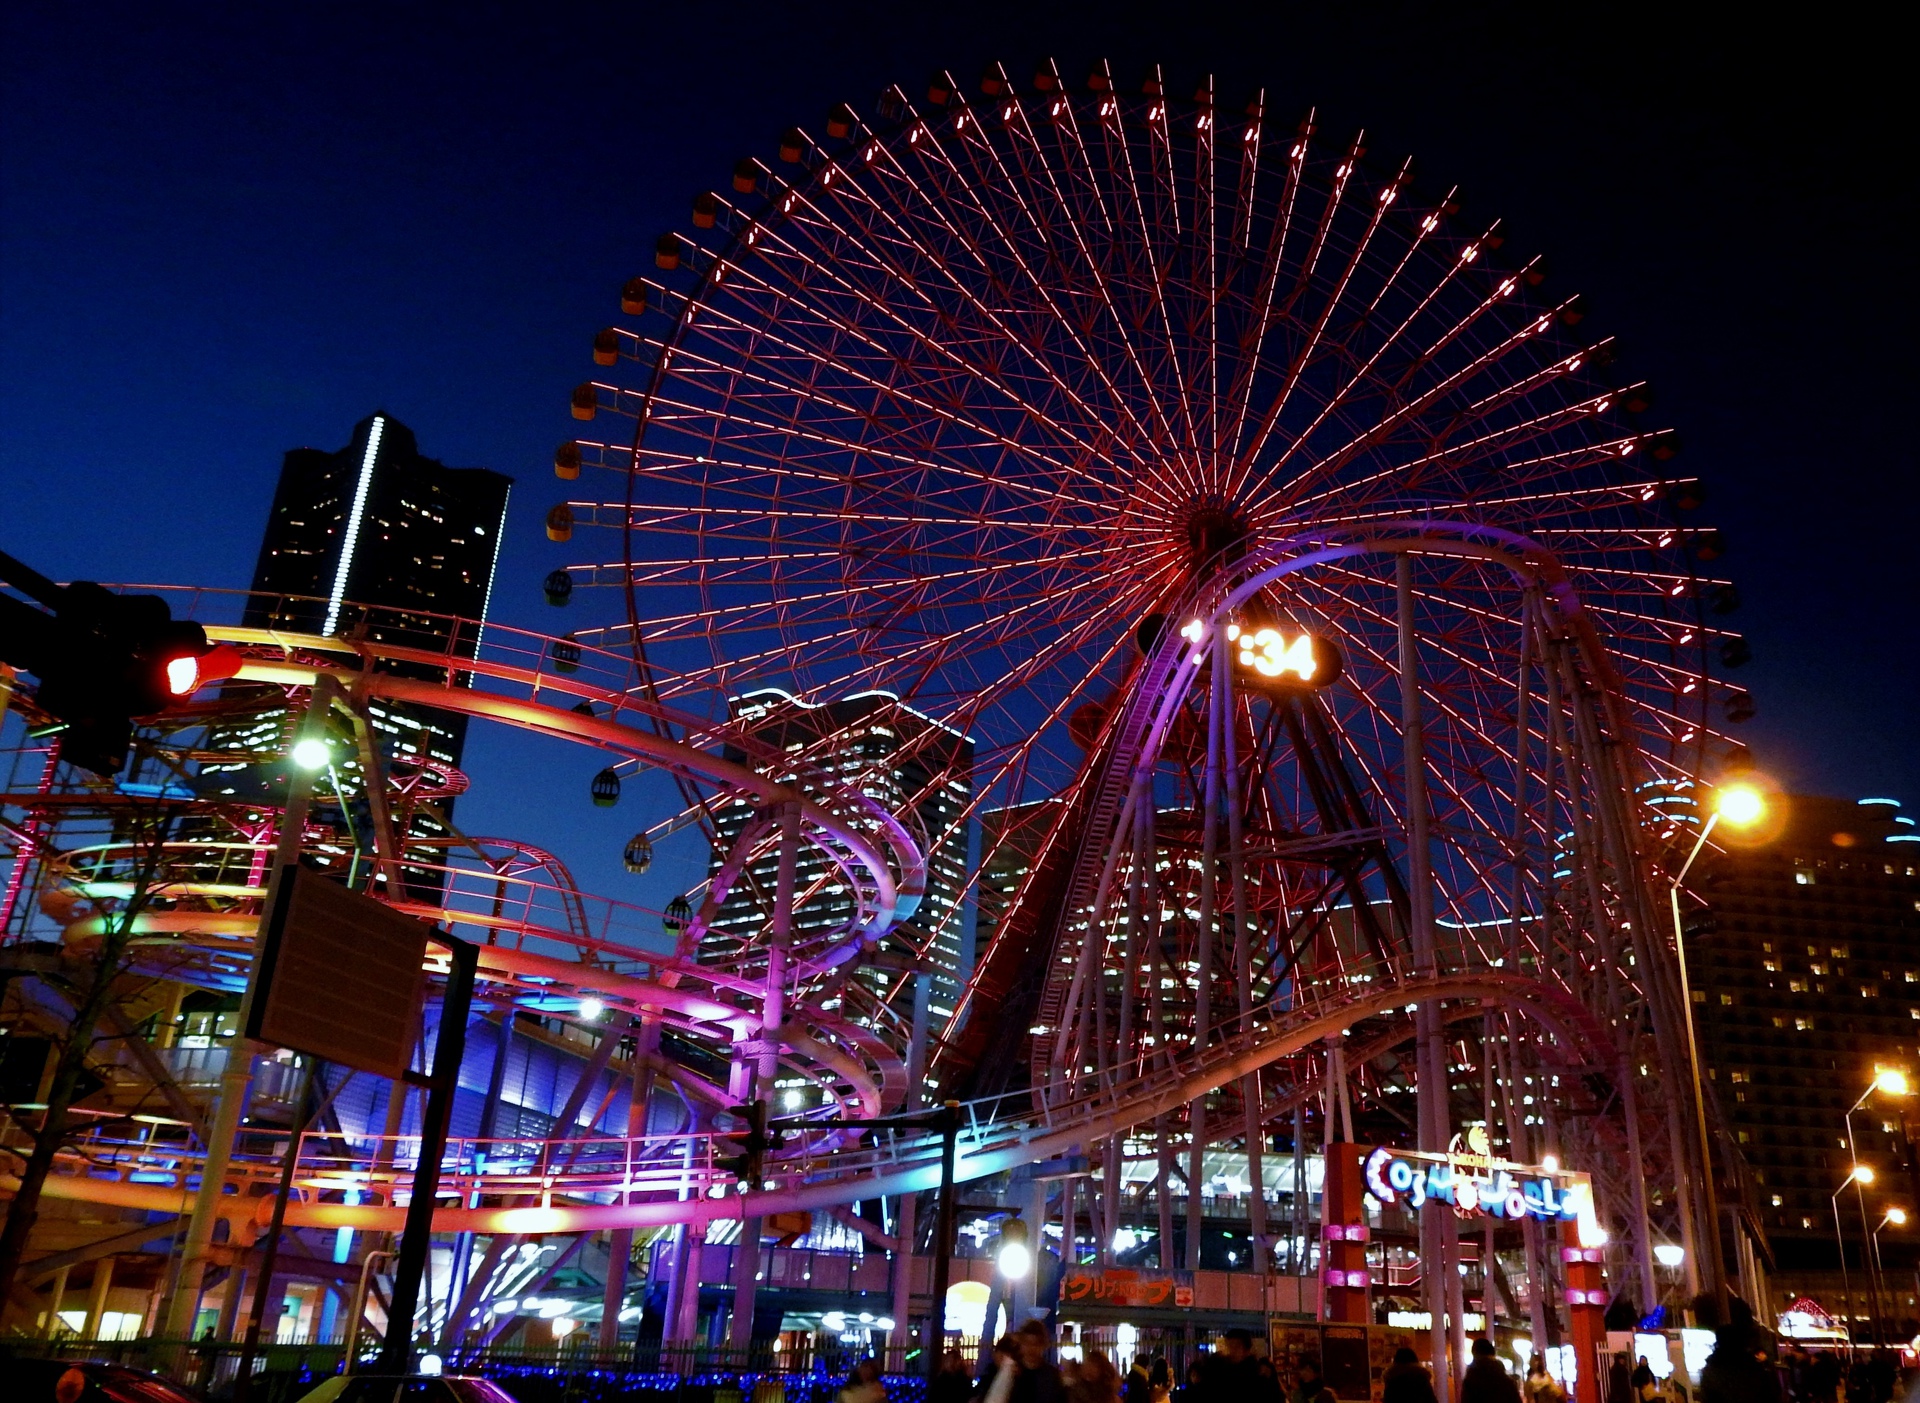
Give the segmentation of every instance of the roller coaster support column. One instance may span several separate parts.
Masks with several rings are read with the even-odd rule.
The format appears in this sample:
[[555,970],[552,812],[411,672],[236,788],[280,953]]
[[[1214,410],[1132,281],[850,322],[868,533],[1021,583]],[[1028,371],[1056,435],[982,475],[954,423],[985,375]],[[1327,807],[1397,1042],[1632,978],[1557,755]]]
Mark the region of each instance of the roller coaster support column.
[[[1433,895],[1424,740],[1411,559],[1404,550],[1395,556],[1398,627],[1398,661],[1403,737],[1403,791],[1406,816],[1410,939],[1416,973],[1427,976],[1438,972],[1433,930]],[[1431,1317],[1431,1360],[1435,1390],[1442,1398],[1451,1396],[1451,1363],[1464,1355],[1464,1320],[1458,1304],[1454,1219],[1445,1213],[1421,1215],[1420,1254],[1427,1307]],[[1449,1081],[1438,1007],[1429,1000],[1416,1010],[1418,1123],[1420,1147],[1430,1153],[1446,1153],[1450,1138]]]
[[1371,1324],[1370,1279],[1366,1261],[1367,1228],[1362,1179],[1362,1146],[1338,1141],[1327,1145],[1323,1187],[1323,1320],[1349,1324]]
[[[628,1163],[627,1180],[631,1185],[633,1144],[648,1133],[648,1113],[654,1078],[654,1058],[660,1041],[658,1020],[635,1019],[635,1054],[631,1068],[626,1125]],[[621,1228],[610,1231],[608,1266],[603,1295],[603,1311],[595,1343],[604,1354],[617,1347],[620,1316],[623,1308],[634,1235],[632,1228]],[[622,1202],[631,1203],[631,1189],[622,1194]]]
[[[221,1088],[173,1294],[164,1315],[166,1336],[175,1340],[193,1337],[212,1239],[233,1146],[247,1101],[256,1045],[239,1035],[231,1042],[221,1079]],[[259,907],[260,919],[272,908],[277,890],[287,870],[298,862],[311,799],[312,772],[289,762],[288,792],[277,841],[272,874]],[[325,720],[338,690],[331,677],[317,678],[295,740],[324,740]],[[235,1025],[246,1029],[256,991],[258,960],[252,962]]]
[[1577,1223],[1569,1222],[1563,1226],[1561,1257],[1564,1264],[1571,1344],[1575,1352],[1577,1381],[1573,1393],[1576,1403],[1600,1403],[1605,1396],[1604,1369],[1606,1334],[1604,1316],[1609,1297],[1602,1276],[1605,1248],[1582,1246]]
[[[757,1043],[740,1051],[756,1055],[749,1095],[771,1103],[775,1096],[780,1030],[784,1022],[785,963],[791,941],[800,813],[797,803],[787,803],[781,809],[775,898],[768,947],[768,957],[761,1029]],[[744,1350],[751,1346],[760,1253],[761,1217],[744,1218],[736,1252],[733,1314],[729,1329],[729,1345]],[[762,1186],[756,1183],[749,1186],[756,1191]]]
[[410,1201],[396,1265],[386,1333],[375,1373],[392,1376],[413,1372],[413,1323],[418,1303],[422,1272],[428,1264],[438,1186],[458,1076],[465,1049],[465,1034],[478,961],[478,948],[470,943],[437,934],[433,939],[449,948],[450,962]]

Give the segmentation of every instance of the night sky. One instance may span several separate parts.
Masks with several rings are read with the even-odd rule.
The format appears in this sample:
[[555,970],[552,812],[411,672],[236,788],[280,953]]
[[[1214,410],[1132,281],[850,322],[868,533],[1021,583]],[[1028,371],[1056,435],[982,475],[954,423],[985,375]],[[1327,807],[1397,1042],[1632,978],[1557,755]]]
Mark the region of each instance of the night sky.
[[[1679,427],[1742,593],[1759,716],[1745,728],[1762,766],[1792,787],[1842,795],[1889,794],[1920,807],[1915,681],[1914,218],[1914,124],[1904,42],[1845,5],[1797,11],[1794,29],[1753,8],[1721,22],[1675,19],[1668,7],[1599,7],[1546,28],[1542,7],[1329,6],[780,5],[77,5],[11,2],[0,25],[0,544],[58,577],[246,586],[284,449],[342,446],[356,420],[381,407],[413,427],[426,454],[518,478],[493,617],[540,630],[567,626],[540,601],[539,577],[579,549],[548,545],[539,518],[568,492],[550,473],[552,445],[573,434],[566,391],[591,373],[589,342],[664,229],[685,223],[689,198],[842,99],[864,109],[889,80],[918,94],[940,66],[969,84],[993,57],[1023,78],[1047,54],[1074,80],[1102,56],[1131,84],[1156,60],[1183,92],[1211,70],[1236,106],[1261,86],[1279,117],[1317,106],[1329,140],[1364,126],[1379,160],[1410,152],[1423,185],[1460,184],[1471,213],[1507,219],[1510,253],[1544,252],[1556,288],[1589,295],[1592,330],[1622,339],[1622,373],[1651,379],[1659,400],[1649,423]],[[480,738],[468,757],[484,789],[461,803],[463,825],[556,844],[591,888],[619,882],[617,848],[639,814],[594,812],[584,798],[590,758]],[[531,823],[513,810],[557,774],[564,802]]]

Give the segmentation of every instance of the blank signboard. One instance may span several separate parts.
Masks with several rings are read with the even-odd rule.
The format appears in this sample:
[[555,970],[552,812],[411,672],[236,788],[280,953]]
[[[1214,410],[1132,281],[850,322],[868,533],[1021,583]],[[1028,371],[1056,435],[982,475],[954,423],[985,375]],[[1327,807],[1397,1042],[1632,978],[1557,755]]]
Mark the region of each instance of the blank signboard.
[[409,1068],[424,988],[423,962],[430,926],[302,867],[294,866],[279,887],[260,952],[261,967],[247,1032],[251,1038],[388,1078],[399,1078]]

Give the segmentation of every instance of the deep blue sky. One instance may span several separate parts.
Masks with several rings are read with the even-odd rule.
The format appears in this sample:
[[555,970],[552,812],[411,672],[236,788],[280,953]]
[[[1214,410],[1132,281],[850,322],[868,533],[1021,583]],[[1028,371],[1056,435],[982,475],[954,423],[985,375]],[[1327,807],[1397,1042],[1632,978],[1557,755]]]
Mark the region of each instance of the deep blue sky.
[[[1507,218],[1513,249],[1545,252],[1557,285],[1589,294],[1596,328],[1617,333],[1712,491],[1706,515],[1725,527],[1757,660],[1746,669],[1761,711],[1747,730],[1763,764],[1792,785],[1846,795],[1884,791],[1920,804],[1914,665],[1914,199],[1911,79],[1877,9],[1819,6],[1782,28],[1752,9],[1713,20],[1615,4],[1543,20],[1552,8],[1177,3],[1152,7],[953,4],[609,5],[70,5],[13,0],[0,20],[0,543],[58,576],[245,586],[283,449],[340,446],[354,421],[380,406],[413,426],[426,453],[519,478],[494,609],[500,620],[554,628],[537,582],[566,552],[544,542],[539,516],[564,493],[550,473],[551,446],[572,433],[565,392],[589,373],[588,342],[661,233],[746,152],[769,153],[783,127],[947,66],[969,83],[991,57],[1022,75],[1049,53],[1073,76],[1104,55],[1125,80],[1159,60],[1182,88],[1212,68],[1230,99],[1265,85],[1273,111],[1319,106],[1328,133],[1365,126],[1377,156],[1411,151],[1424,183],[1459,182],[1473,210]],[[587,810],[581,758],[541,755],[569,801],[556,828],[507,812],[535,777],[526,769],[462,810],[467,821],[577,848],[595,886],[637,813]],[[506,764],[485,746],[475,768]]]

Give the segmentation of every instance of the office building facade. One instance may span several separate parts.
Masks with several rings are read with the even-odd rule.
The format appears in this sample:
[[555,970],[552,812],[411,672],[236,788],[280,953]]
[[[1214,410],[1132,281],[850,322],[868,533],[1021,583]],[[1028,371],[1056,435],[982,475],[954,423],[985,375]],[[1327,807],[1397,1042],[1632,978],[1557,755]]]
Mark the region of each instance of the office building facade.
[[[777,689],[763,689],[732,699],[730,712],[760,740],[788,753],[803,754],[815,768],[857,783],[863,793],[910,822],[927,849],[927,892],[904,937],[890,937],[886,953],[907,956],[913,944],[924,943],[934,965],[930,1007],[933,1033],[943,1030],[972,964],[973,930],[967,894],[972,747],[970,739],[883,692],[865,692],[823,704],[804,703]],[[777,852],[771,846],[751,861],[704,933],[697,955],[704,962],[728,964],[769,925],[777,874]],[[796,935],[845,924],[851,913],[852,894],[827,877],[824,856],[816,849],[802,847],[795,890],[805,895],[792,917]],[[897,969],[877,965],[858,970],[855,976],[904,1019],[911,1014],[910,986]],[[754,810],[736,803],[718,813],[710,875],[717,873]]]
[[[243,621],[249,627],[334,636],[360,636],[433,654],[474,657],[490,598],[512,479],[488,469],[454,469],[421,454],[412,431],[389,415],[377,412],[357,424],[347,446],[334,452],[300,447],[285,454]],[[429,708],[380,702],[368,708],[382,757],[402,776],[459,770],[467,719]],[[269,799],[284,782],[284,754],[291,717],[269,712],[216,735],[215,747],[276,757],[275,761],[202,766],[206,792]],[[334,773],[350,806],[361,785],[359,760],[344,746]],[[432,814],[415,812],[408,835],[428,843],[446,832]],[[439,669],[424,663],[395,669],[433,678]],[[453,806],[450,795],[430,806],[444,818]]]
[[[1870,1218],[1880,1220],[1886,1207],[1920,1210],[1919,1120],[1906,1100],[1874,1092],[1851,1117],[1857,1137],[1850,1146],[1847,1113],[1884,1069],[1920,1076],[1920,831],[1892,799],[1843,800],[1795,795],[1786,799],[1784,828],[1766,842],[1703,853],[1695,887],[1708,904],[1685,921],[1695,1012],[1705,1070],[1729,1130],[1752,1173],[1761,1222],[1775,1257],[1777,1295],[1819,1286],[1840,1266],[1838,1236],[1857,1275],[1873,1224],[1862,1227],[1852,1188],[1840,1194],[1837,1233],[1834,1200],[1857,1161],[1873,1167],[1876,1182],[1862,1194]],[[1910,1262],[1914,1249],[1904,1233],[1889,1229],[1881,1237],[1882,1252]]]

